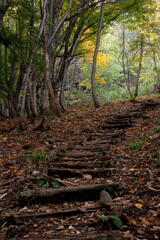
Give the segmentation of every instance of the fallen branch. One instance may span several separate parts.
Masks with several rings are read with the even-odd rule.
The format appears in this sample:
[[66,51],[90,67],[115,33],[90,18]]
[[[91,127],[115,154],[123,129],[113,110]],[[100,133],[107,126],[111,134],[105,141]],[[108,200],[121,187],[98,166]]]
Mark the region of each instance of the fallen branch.
[[86,168],[86,164],[87,164],[87,168],[94,169],[96,166],[96,168],[101,167],[102,167],[102,164],[105,168],[107,167],[111,167],[111,162],[109,161],[104,163],[103,161],[94,162],[94,164],[92,163],[88,163],[88,161],[85,165],[85,163],[81,163],[78,161],[75,162],[74,160],[74,164],[72,161],[63,162],[65,161],[61,162],[57,162],[59,163],[55,162],[54,165],[54,167],[59,168],[65,168],[76,169],[76,171],[80,169]]
[[86,185],[82,185],[74,187],[63,187],[55,188],[43,189],[27,190],[20,193],[21,197],[24,198],[33,198],[33,200],[45,200],[55,202],[60,202],[60,200],[71,201],[69,200],[76,201],[81,201],[92,200],[96,200],[100,197],[99,196],[100,191],[107,189],[116,188],[119,186],[117,183],[112,183],[110,184],[102,184]]
[[124,114],[116,116],[117,119],[125,119],[134,118],[138,118],[142,117],[143,118],[145,116],[144,113],[143,113],[139,111],[136,111],[132,112],[128,112]]
[[99,167],[101,168],[87,169],[82,169],[78,170],[76,169],[62,168],[64,169],[58,168],[49,168],[48,171],[48,175],[50,176],[55,175],[59,175],[59,176],[64,178],[65,177],[70,177],[68,178],[75,177],[83,177],[83,174],[90,174],[94,177],[100,176],[99,177],[103,175],[103,176],[105,175],[106,176],[110,176],[111,174],[115,169],[116,168],[105,168]]
[[124,129],[132,127],[132,124],[130,123],[125,122],[127,123],[123,124],[125,123],[121,124],[122,123],[116,124],[112,124],[102,125],[101,128],[104,129]]
[[100,152],[67,152],[65,153],[60,153],[59,152],[58,157],[69,157],[74,158],[87,157],[91,157],[96,155],[100,155]]
[[[105,138],[107,142],[107,139],[119,137],[122,133],[122,131],[121,130],[117,130],[117,132],[113,133],[109,133],[105,134]],[[104,137],[104,133],[96,133],[92,134],[92,136],[100,136]]]
[[74,215],[79,214],[84,214],[84,213],[96,211],[103,208],[105,206],[101,205],[98,205],[98,204],[91,207],[87,207],[87,209],[84,205],[84,207],[75,208],[64,210],[63,210],[41,213],[26,214],[20,215],[13,215],[13,217],[16,221],[17,220],[28,218],[33,218],[44,217],[42,218],[49,217],[62,217]]
[[[87,150],[91,152],[95,152],[93,153],[98,152],[104,151],[103,150],[104,147],[102,145],[98,146],[88,146],[76,145],[75,147],[74,145],[74,150]],[[108,141],[108,143],[111,143],[111,141]]]

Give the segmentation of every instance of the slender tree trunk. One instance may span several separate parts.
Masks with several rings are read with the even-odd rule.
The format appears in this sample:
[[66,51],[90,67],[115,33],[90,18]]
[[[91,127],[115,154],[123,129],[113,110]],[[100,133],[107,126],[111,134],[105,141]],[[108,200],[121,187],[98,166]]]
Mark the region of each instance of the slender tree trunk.
[[152,59],[153,57],[155,71],[157,75],[157,83],[160,84],[160,72],[157,65],[156,53],[154,48],[155,47],[151,46],[152,54]]
[[41,101],[42,99],[41,104],[42,108],[41,109],[42,113],[45,114],[49,111],[49,95],[47,86],[46,81],[43,81],[43,86],[44,84],[41,95]]
[[134,97],[135,99],[138,95],[139,86],[140,82],[140,77],[142,66],[143,57],[144,47],[144,37],[145,36],[141,35],[140,44],[140,56],[138,69],[136,79],[136,83]]
[[100,44],[100,36],[103,23],[104,11],[105,5],[104,0],[101,3],[101,7],[99,20],[97,33],[96,44],[95,50],[94,52],[92,68],[91,77],[92,96],[93,101],[95,108],[99,108],[100,106],[100,104],[96,95],[96,83],[95,79],[96,69],[97,57]]
[[65,112],[65,105],[64,107],[65,98],[64,93],[65,89],[65,85],[66,81],[67,73],[66,69],[64,70],[63,79],[61,83],[60,96],[60,100],[59,100],[61,108],[62,108],[63,112]]
[[[123,43],[122,52],[122,65],[124,78],[128,92],[131,98],[133,97],[133,95],[131,91],[130,80],[130,75],[129,62],[128,57],[126,52],[125,39],[125,28],[123,23],[122,38],[122,42],[123,40],[122,45]],[[125,60],[126,58],[126,61],[127,71],[125,65]]]
[[10,55],[11,61],[10,59],[11,64],[10,71],[7,84],[8,86],[8,96],[7,96],[9,111],[9,116],[12,117],[16,117],[17,115],[17,105],[14,89],[16,85],[16,67],[15,56],[14,51],[13,53],[11,50]]
[[22,82],[22,84],[19,97],[18,109],[19,109],[20,116],[23,116],[25,113],[25,104],[26,98],[28,87],[28,86],[30,80],[30,76],[32,72],[32,67],[33,59],[31,59],[28,67],[25,74],[24,75]]

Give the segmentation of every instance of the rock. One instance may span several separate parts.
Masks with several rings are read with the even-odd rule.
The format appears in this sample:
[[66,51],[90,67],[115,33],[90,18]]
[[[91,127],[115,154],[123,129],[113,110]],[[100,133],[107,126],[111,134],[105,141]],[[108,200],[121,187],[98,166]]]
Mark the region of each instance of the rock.
[[35,170],[35,171],[32,172],[32,175],[35,176],[40,176],[42,174],[40,172]]
[[111,206],[113,201],[111,196],[107,191],[103,190],[100,192],[100,201],[99,199],[100,204],[104,205]]

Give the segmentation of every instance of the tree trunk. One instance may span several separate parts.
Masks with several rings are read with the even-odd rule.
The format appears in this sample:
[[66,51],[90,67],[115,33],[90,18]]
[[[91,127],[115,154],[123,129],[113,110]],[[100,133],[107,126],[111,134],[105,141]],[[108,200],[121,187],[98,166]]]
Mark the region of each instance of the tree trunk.
[[100,44],[100,36],[103,23],[104,10],[105,4],[104,5],[104,0],[101,3],[101,7],[99,20],[97,33],[96,44],[95,50],[94,52],[92,68],[91,77],[92,96],[93,101],[95,108],[99,108],[100,106],[100,104],[96,95],[96,86],[95,77],[96,69],[97,57]]
[[154,66],[157,77],[157,82],[159,86],[160,84],[160,72],[158,68],[156,56],[156,54],[155,50],[153,46],[151,46],[152,53],[152,57],[154,62]]
[[140,56],[138,69],[136,79],[136,83],[134,97],[135,99],[138,95],[139,86],[140,82],[140,75],[142,67],[143,56],[144,48],[144,37],[145,36],[141,35],[140,44]]
[[[45,81],[48,89],[50,105],[53,112],[57,117],[61,117],[62,113],[58,104],[56,100],[56,99],[53,89],[50,77],[51,66],[50,63],[49,54],[47,46],[46,45],[48,44],[45,44],[45,50],[44,48],[45,54]],[[47,41],[47,39],[44,40]]]
[[19,100],[18,107],[20,116],[23,116],[25,113],[25,106],[26,98],[28,87],[29,82],[30,80],[30,76],[32,72],[32,68],[33,58],[31,58],[30,62],[25,74],[24,75],[22,82],[22,84],[19,96]]
[[44,80],[44,84],[40,98],[41,98],[41,104],[42,106],[41,110],[43,114],[46,114],[49,110],[49,95],[47,86],[45,81]]
[[[122,37],[123,45],[122,49],[123,47],[122,54],[122,65],[124,78],[128,92],[131,98],[133,98],[133,96],[131,91],[130,80],[130,75],[129,62],[128,57],[126,52],[125,41],[125,28],[123,23]],[[127,69],[126,71],[125,64],[125,60],[126,58],[126,63]]]
[[65,98],[64,93],[65,89],[66,75],[66,71],[64,71],[64,74],[63,79],[61,83],[60,96],[59,102],[61,107],[63,111],[64,113],[65,111],[65,105],[64,107],[65,102]]

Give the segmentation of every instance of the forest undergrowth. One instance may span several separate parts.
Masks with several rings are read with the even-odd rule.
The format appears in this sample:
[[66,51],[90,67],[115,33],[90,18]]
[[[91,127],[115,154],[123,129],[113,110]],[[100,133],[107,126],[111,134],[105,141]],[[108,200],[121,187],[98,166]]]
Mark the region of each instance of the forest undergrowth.
[[107,103],[97,110],[91,107],[73,107],[60,119],[49,116],[33,121],[29,119],[0,119],[0,210],[1,218],[0,239],[103,239],[158,239],[160,232],[160,181],[160,97],[145,99],[139,99],[135,101],[123,101]]

